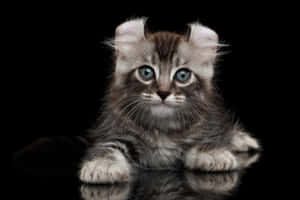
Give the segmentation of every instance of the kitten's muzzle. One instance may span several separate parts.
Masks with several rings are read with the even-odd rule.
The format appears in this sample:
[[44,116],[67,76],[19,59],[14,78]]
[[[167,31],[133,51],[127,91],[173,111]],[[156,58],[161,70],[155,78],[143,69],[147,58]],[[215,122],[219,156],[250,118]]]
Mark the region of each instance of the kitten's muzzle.
[[158,96],[162,99],[162,101],[166,99],[171,93],[172,92],[166,91],[157,91]]

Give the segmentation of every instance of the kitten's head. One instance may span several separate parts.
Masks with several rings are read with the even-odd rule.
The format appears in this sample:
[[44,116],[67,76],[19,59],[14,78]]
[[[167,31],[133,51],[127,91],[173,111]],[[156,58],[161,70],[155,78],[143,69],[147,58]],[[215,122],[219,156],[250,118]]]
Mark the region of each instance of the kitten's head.
[[190,29],[188,34],[183,35],[167,32],[163,32],[149,33],[144,31],[145,19],[136,19],[125,22],[117,27],[114,40],[112,44],[115,50],[116,60],[113,84],[111,89],[113,105],[121,112],[137,122],[150,128],[159,128],[161,127],[179,129],[199,119],[209,100],[211,92],[211,80],[213,76],[215,59],[217,54],[218,40],[217,34],[212,30],[198,23],[189,24]]

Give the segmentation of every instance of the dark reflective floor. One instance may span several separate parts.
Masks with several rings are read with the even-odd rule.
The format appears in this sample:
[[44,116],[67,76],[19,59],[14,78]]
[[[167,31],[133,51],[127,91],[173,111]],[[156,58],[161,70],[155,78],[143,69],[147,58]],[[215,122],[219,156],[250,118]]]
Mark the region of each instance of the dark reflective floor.
[[[60,146],[55,140],[48,141],[44,139],[20,152],[16,157],[17,161],[15,165],[13,176],[13,188],[15,189],[12,193],[13,199],[72,199],[95,200],[184,200],[202,199],[204,200],[221,199],[254,199],[258,197],[269,197],[268,191],[271,185],[277,184],[273,176],[273,182],[270,178],[270,170],[265,170],[268,163],[260,154],[241,154],[240,157],[249,168],[239,171],[224,173],[207,173],[184,170],[179,172],[161,171],[140,171],[134,178],[132,182],[112,185],[90,185],[81,183],[76,176],[76,167],[64,165],[64,163],[70,163],[71,159],[60,152],[64,152],[70,155],[66,150],[62,151],[61,147],[65,147],[65,144]],[[56,151],[49,151],[50,147],[55,147]],[[40,147],[48,149],[47,152]],[[62,142],[61,137],[57,141]],[[73,159],[76,163],[77,160]]]
[[73,199],[96,200],[173,200],[177,199],[186,200],[200,199],[207,200],[230,198],[235,199],[237,196],[244,199],[251,195],[251,191],[240,193],[239,188],[247,186],[253,188],[254,184],[250,182],[241,185],[245,171],[237,172],[209,174],[189,171],[177,172],[169,172],[165,171],[157,172],[151,172],[141,172],[134,181],[127,183],[111,185],[89,185],[80,183],[75,177],[63,177],[19,176],[15,181],[15,187],[17,190],[12,194],[19,198],[32,199]]
[[162,172],[149,172],[140,174],[137,180],[131,183],[107,186],[91,185],[81,185],[80,188],[81,198],[85,200],[128,200],[126,199],[135,200],[141,199],[154,200],[170,200],[181,199],[183,200],[202,199],[206,200],[219,199],[232,195],[238,185],[241,173],[236,172],[221,174],[205,174],[189,172],[186,171],[182,173]]

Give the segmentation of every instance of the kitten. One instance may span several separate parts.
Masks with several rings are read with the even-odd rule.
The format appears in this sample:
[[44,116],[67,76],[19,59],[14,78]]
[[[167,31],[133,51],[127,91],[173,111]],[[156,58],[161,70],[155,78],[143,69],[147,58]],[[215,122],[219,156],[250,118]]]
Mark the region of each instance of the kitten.
[[96,127],[92,132],[95,142],[89,149],[83,159],[79,175],[80,179],[84,182],[93,183],[109,183],[130,181],[134,172],[139,168],[148,169],[165,169],[174,170],[184,168],[207,171],[225,171],[239,169],[245,167],[233,152],[246,152],[250,149],[259,149],[258,142],[241,129],[233,120],[229,113],[223,109],[220,99],[214,89],[212,81],[218,46],[218,35],[212,30],[198,23],[189,24],[190,29],[189,34],[184,35],[168,32],[160,32],[150,33],[144,31],[145,19],[134,19],[123,23],[116,28],[115,37],[111,45],[115,52],[115,65],[112,80],[108,92],[102,114]]

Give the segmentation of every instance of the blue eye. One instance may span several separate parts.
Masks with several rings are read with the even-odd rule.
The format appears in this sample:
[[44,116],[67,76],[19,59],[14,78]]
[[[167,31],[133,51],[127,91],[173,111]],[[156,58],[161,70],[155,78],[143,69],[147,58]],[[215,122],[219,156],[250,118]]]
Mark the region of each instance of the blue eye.
[[145,80],[147,81],[153,78],[154,78],[155,73],[154,73],[153,69],[149,66],[148,65],[144,65],[140,67],[139,67],[138,71],[140,76]]
[[177,71],[175,75],[175,79],[180,82],[183,83],[189,80],[191,76],[191,71],[187,69],[181,69]]

